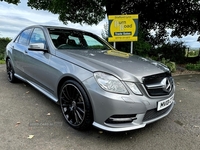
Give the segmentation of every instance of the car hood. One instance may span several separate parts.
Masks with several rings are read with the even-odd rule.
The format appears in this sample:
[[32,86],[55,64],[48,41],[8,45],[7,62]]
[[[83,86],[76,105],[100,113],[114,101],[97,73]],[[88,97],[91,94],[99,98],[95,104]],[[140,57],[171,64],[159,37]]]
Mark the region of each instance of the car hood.
[[164,65],[155,61],[138,56],[127,53],[122,52],[115,50],[64,50],[60,50],[62,51],[58,51],[57,55],[62,58],[73,63],[93,72],[98,71],[106,72],[114,75],[121,79],[121,80],[132,81],[140,80],[140,82],[142,81],[142,77],[147,76],[154,74],[164,73],[165,72],[169,71],[169,69]]

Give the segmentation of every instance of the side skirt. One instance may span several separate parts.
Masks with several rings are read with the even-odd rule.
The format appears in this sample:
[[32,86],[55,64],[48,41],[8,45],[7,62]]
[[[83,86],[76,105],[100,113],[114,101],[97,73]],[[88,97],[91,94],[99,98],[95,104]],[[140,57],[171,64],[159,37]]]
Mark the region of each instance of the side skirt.
[[26,79],[22,77],[15,73],[14,75],[21,80],[28,83],[29,84],[35,88],[42,93],[55,102],[58,103],[58,98],[57,98],[54,96],[49,92],[37,84],[29,81],[29,80]]

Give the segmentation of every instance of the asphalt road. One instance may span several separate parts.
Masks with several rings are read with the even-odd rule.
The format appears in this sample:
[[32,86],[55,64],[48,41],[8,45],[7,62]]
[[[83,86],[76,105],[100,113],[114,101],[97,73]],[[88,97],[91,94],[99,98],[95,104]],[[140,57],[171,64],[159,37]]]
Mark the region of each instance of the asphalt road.
[[77,131],[68,126],[63,117],[59,106],[27,84],[23,83],[11,84],[7,80],[5,65],[0,65],[0,150],[60,150],[196,150],[200,149],[200,75],[192,75],[178,76],[174,77],[176,84],[176,96],[175,94],[176,104],[172,112],[166,117],[159,121],[148,125],[144,128],[137,130],[126,132],[116,133],[101,131],[98,129],[92,128],[88,131],[83,132]]

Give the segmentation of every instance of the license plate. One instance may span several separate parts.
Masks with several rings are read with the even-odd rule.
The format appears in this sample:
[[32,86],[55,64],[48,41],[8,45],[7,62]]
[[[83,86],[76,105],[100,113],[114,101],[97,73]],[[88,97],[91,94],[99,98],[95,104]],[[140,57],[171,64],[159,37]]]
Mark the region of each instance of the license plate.
[[174,97],[174,95],[169,98],[165,100],[161,101],[158,102],[157,111],[159,111],[171,105],[173,101]]

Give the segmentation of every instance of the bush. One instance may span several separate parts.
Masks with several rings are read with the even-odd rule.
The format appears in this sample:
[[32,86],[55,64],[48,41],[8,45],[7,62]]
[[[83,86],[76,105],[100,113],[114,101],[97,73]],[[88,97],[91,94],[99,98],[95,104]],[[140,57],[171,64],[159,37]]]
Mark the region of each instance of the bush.
[[0,60],[3,60],[4,58],[4,57],[6,46],[11,40],[10,38],[0,38]]
[[169,59],[173,62],[180,63],[185,63],[186,60],[185,55],[186,51],[185,53],[186,46],[182,43],[184,42],[180,42],[176,41],[172,43],[170,42],[164,44],[160,47],[156,48],[153,53],[152,53],[154,57],[157,56],[159,60],[160,59],[162,58]]
[[175,62],[173,62],[168,59],[166,60],[164,57],[161,62],[162,63],[166,65],[170,70],[171,72],[175,72],[176,70],[176,66]]
[[186,65],[186,69],[188,70],[195,71],[200,71],[200,62],[198,62],[195,64],[190,63]]
[[2,53],[0,53],[0,60],[3,60],[4,58],[4,52]]
[[168,59],[162,58],[162,60],[160,60],[156,57],[148,57],[146,58],[151,59],[161,63],[165,65],[169,68],[171,72],[175,72],[176,70],[176,63],[171,61]]

